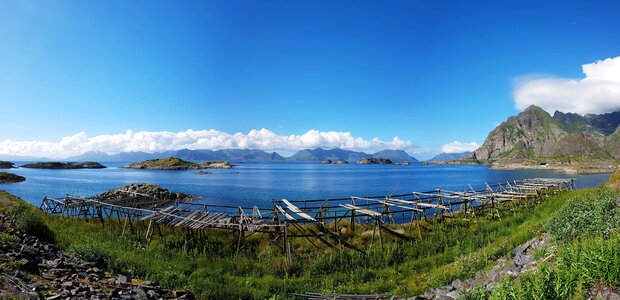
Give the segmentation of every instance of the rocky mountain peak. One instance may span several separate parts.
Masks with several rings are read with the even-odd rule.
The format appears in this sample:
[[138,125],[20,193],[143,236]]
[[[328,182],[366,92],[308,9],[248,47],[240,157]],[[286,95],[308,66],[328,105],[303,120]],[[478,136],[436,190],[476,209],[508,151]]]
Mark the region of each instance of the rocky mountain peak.
[[601,160],[620,159],[620,151],[615,151],[611,141],[612,133],[617,130],[620,120],[620,112],[597,115],[589,115],[583,116],[573,113],[554,112],[553,117],[540,107],[531,105],[516,116],[510,117],[491,132],[481,147],[472,154],[472,158],[479,160],[490,161],[518,160],[557,157],[587,158]]

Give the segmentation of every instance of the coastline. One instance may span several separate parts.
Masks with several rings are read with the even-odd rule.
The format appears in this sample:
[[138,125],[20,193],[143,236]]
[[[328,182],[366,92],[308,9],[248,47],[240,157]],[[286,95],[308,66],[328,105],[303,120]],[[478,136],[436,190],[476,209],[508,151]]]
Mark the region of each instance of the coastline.
[[555,165],[551,164],[543,165],[527,163],[520,163],[514,162],[506,163],[490,162],[468,161],[456,160],[458,161],[427,162],[422,163],[425,165],[485,165],[490,166],[491,169],[496,170],[545,170],[568,174],[577,175],[600,174],[611,174],[616,170],[620,169],[620,165],[609,164],[607,165],[595,165],[591,166],[575,165]]
[[517,170],[521,169],[542,170],[546,170],[558,172],[566,174],[582,175],[593,174],[610,174],[617,170],[619,166],[612,166],[612,165],[604,167],[602,166],[593,167],[573,166],[555,166],[551,165],[547,166],[512,163],[504,164],[490,163],[491,169],[498,170]]

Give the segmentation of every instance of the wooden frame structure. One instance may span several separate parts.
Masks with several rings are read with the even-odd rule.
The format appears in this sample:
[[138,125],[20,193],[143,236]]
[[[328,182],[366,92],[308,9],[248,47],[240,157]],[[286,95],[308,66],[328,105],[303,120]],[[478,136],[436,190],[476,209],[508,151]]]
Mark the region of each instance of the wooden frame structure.
[[40,209],[50,214],[101,221],[102,225],[109,219],[124,220],[123,233],[134,229],[137,222],[145,232],[145,236],[150,242],[156,228],[161,235],[161,226],[183,227],[202,236],[207,236],[206,229],[212,228],[226,230],[238,234],[237,252],[243,247],[246,238],[255,233],[275,234],[274,241],[281,240],[283,253],[291,260],[290,238],[305,238],[318,249],[322,245],[331,248],[348,248],[364,253],[361,249],[347,243],[343,236],[356,231],[357,224],[372,224],[372,244],[377,236],[381,247],[383,247],[382,231],[406,239],[413,239],[412,235],[391,229],[387,224],[409,224],[410,233],[416,228],[417,237],[422,238],[421,222],[440,222],[445,219],[458,217],[467,220],[485,216],[493,219],[502,218],[502,208],[515,209],[513,203],[527,203],[542,201],[548,196],[563,190],[574,188],[574,179],[554,178],[535,178],[489,185],[485,183],[484,188],[476,190],[472,188],[462,191],[436,190],[395,195],[306,200],[273,200],[273,208],[265,208],[201,204],[181,202],[160,208],[153,208],[164,203],[158,199],[145,199],[146,195],[133,196],[111,200],[68,196],[63,199],[44,197]]

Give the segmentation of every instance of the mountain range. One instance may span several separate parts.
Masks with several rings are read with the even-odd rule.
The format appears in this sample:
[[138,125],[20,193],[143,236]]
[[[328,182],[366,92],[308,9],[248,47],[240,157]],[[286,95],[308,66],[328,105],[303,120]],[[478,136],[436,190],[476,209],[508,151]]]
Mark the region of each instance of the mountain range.
[[[326,159],[335,160],[345,160],[351,162],[355,162],[363,158],[369,158],[369,157],[390,159],[394,162],[417,162],[418,160],[408,154],[403,150],[383,150],[373,154],[341,149],[340,148],[328,149],[317,148],[315,149],[308,149],[299,151],[290,157],[285,157],[275,152],[268,152],[257,149],[233,149],[211,150],[192,150],[186,149],[153,153],[141,152],[122,152],[115,154],[107,154],[103,152],[95,151],[87,152],[81,155],[69,157],[62,161],[87,161],[110,162],[135,162],[160,158],[175,157],[190,161],[220,161],[243,162],[321,162]],[[50,159],[33,158],[25,159],[18,157],[11,157],[11,161],[40,160],[48,160]]]
[[553,116],[537,106],[531,106],[517,115],[510,118],[491,131],[482,146],[473,152],[469,158],[484,162],[500,162],[526,160],[549,160],[567,163],[580,162],[608,162],[620,160],[620,111],[598,115],[594,114],[581,115],[556,111]]

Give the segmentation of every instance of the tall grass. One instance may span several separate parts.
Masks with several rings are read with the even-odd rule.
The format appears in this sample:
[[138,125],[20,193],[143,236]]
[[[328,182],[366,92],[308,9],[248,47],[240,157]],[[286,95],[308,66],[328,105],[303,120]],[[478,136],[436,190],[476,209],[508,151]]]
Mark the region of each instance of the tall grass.
[[[360,234],[347,236],[347,242],[367,250],[367,254],[346,250],[316,249],[304,239],[293,239],[293,264],[288,264],[282,254],[280,242],[270,242],[271,236],[254,235],[247,239],[245,248],[239,253],[235,252],[236,237],[225,231],[209,229],[207,239],[192,239],[186,236],[184,231],[165,229],[162,237],[157,236],[150,244],[139,231],[122,236],[122,222],[100,223],[42,215],[43,221],[52,231],[59,246],[83,258],[94,261],[114,272],[121,272],[157,282],[168,288],[187,288],[203,299],[261,299],[273,297],[291,297],[293,293],[306,292],[365,293],[389,293],[407,296],[423,293],[430,287],[446,284],[459,277],[473,276],[477,271],[490,267],[496,259],[509,253],[515,247],[539,233],[545,221],[571,197],[583,193],[578,191],[554,197],[536,206],[521,207],[514,213],[506,211],[500,220],[493,220],[483,217],[468,221],[458,219],[422,224],[431,230],[422,232],[422,238],[407,241],[385,234],[383,238],[384,250],[376,242],[372,248],[368,237]],[[359,225],[358,232],[372,230],[370,226]],[[394,226],[394,229],[408,230],[408,226]]]
[[607,235],[612,229],[620,227],[620,207],[616,205],[618,194],[602,188],[576,197],[572,199],[545,225],[545,229],[555,238],[562,241],[568,241],[576,238]]
[[613,286],[620,286],[620,225],[620,211],[616,204],[617,199],[620,195],[604,188],[599,188],[571,198],[565,206],[552,218],[546,223],[545,227],[556,239],[559,244],[554,264],[549,267],[542,266],[535,272],[526,273],[515,280],[511,278],[504,278],[500,285],[490,293],[479,289],[470,291],[464,295],[464,299],[508,299],[513,300],[548,299],[583,299],[585,291],[592,284],[601,283]]

